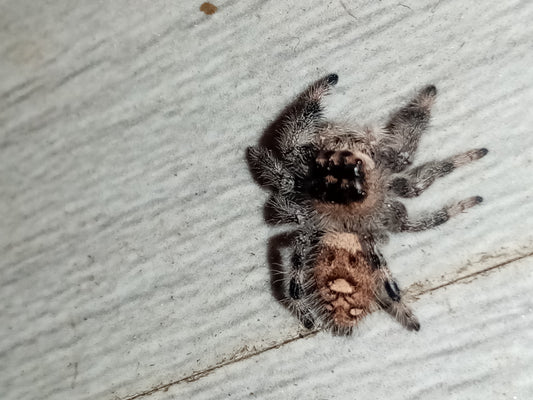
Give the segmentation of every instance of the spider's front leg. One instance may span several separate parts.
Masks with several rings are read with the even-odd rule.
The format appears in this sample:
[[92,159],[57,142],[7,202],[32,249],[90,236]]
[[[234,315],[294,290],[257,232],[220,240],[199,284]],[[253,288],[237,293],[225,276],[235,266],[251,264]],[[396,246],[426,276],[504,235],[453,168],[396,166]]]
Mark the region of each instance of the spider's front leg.
[[279,147],[283,159],[290,163],[294,163],[293,159],[298,157],[298,149],[307,144],[312,142],[318,126],[322,118],[323,109],[322,108],[321,100],[338,81],[338,74],[331,74],[320,79],[312,84],[295,99],[284,111],[280,117],[282,123],[282,127],[279,133]]
[[386,131],[392,136],[387,139],[384,157],[388,162],[391,169],[396,172],[404,170],[407,166],[411,164],[415,152],[418,146],[421,135],[429,124],[431,108],[434,102],[437,93],[436,86],[430,85],[423,89],[406,105],[393,114],[386,127]]

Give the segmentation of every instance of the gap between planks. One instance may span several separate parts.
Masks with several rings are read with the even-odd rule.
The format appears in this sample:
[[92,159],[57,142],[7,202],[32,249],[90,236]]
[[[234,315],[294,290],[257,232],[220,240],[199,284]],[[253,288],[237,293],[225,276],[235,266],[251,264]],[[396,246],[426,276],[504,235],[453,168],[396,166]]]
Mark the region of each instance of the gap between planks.
[[[292,342],[316,335],[321,330],[314,330],[306,333],[301,333],[296,336],[292,337],[280,342],[246,354],[241,356],[235,357],[227,361],[222,362],[216,365],[194,373],[190,375],[180,379],[156,386],[151,389],[121,398],[121,400],[133,400],[148,396],[161,391],[165,392],[171,387],[182,383],[193,382],[202,378],[221,368],[256,356],[274,349],[277,349]],[[409,293],[416,299],[425,294],[433,292],[448,286],[466,281],[479,275],[485,274],[506,266],[520,260],[533,256],[532,252],[510,259],[492,266],[454,279],[437,286]],[[411,292],[411,288],[420,287],[416,282],[408,288],[406,292]]]

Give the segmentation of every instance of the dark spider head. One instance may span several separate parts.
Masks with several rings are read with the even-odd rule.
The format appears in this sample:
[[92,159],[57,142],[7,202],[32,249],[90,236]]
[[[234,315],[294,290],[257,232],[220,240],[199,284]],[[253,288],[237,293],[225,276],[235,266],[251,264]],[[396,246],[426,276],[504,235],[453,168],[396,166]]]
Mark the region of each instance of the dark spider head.
[[310,175],[305,185],[307,193],[313,198],[326,202],[342,204],[348,204],[354,202],[360,202],[364,200],[367,194],[363,161],[355,156],[352,152],[346,150],[340,151],[334,151],[320,150],[312,164],[310,170]]

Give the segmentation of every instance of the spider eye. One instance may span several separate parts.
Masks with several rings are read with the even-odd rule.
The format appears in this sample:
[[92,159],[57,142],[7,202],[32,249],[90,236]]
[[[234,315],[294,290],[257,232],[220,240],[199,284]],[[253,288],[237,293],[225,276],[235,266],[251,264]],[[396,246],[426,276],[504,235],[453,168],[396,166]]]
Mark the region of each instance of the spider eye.
[[311,165],[310,174],[307,178],[306,189],[311,196],[326,202],[344,204],[363,201],[365,184],[365,172],[363,166],[363,161],[355,156],[352,152],[345,150],[338,151],[328,150],[320,150],[314,159],[314,165]]
[[360,177],[363,176],[362,167],[362,160],[358,159],[355,162],[354,172],[356,177]]

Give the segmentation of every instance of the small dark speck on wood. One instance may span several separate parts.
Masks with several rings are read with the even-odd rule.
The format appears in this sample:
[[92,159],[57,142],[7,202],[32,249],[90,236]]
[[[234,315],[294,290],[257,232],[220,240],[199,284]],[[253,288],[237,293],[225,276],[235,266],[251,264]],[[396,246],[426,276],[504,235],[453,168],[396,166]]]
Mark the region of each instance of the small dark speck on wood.
[[412,11],[413,11],[412,8],[404,4],[400,3],[398,3],[398,5],[409,9]]
[[345,4],[340,0],[339,1],[340,3],[348,15],[350,15],[352,18],[357,19],[355,15],[351,13]]
[[200,7],[200,11],[204,12],[206,15],[210,15],[214,14],[217,10],[218,8],[214,5],[208,2],[204,2]]

